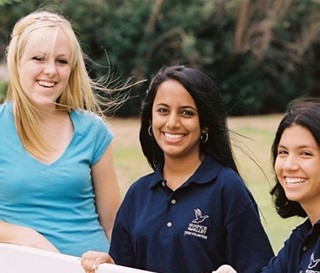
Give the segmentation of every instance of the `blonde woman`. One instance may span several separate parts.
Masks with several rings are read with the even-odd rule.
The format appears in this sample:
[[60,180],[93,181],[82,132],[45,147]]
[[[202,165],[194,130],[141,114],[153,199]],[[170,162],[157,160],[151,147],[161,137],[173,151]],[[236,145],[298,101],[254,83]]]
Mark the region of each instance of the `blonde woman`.
[[7,62],[9,73],[9,87],[6,100],[0,107],[0,234],[0,242],[24,245],[71,255],[78,256],[88,250],[108,251],[115,215],[120,202],[120,194],[113,159],[111,143],[113,135],[105,123],[94,90],[104,91],[102,85],[93,82],[88,75],[85,66],[85,57],[75,34],[69,21],[61,15],[47,11],[36,11],[18,21],[12,31],[11,40],[7,49]]

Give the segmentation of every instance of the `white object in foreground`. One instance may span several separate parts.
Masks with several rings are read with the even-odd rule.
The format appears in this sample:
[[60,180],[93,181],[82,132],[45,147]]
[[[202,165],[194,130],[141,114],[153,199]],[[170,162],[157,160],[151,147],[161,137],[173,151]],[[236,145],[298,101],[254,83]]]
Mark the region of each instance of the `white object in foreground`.
[[[80,264],[80,258],[78,257],[62,254],[52,252],[29,247],[17,245],[0,243],[0,272],[7,273],[79,273],[85,273]],[[101,264],[96,271],[96,273],[151,273],[148,271],[140,270],[122,266],[110,264]]]

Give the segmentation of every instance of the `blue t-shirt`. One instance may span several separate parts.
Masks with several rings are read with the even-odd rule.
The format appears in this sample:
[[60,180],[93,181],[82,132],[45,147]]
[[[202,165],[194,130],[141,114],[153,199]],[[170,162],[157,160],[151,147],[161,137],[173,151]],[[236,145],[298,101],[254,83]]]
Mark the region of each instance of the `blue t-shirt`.
[[261,271],[264,273],[293,273],[297,272],[306,273],[320,273],[320,221],[318,221],[313,227],[309,219],[308,219],[302,224],[294,229],[288,240],[285,243],[283,248],[279,252],[277,256],[272,259],[268,265]]
[[100,117],[86,111],[72,111],[70,115],[74,128],[73,137],[69,145],[61,157],[52,163],[48,164],[40,162],[28,153],[23,146],[18,136],[14,122],[12,102],[8,101],[0,106],[0,220],[14,224],[33,228],[43,235],[63,253],[80,257],[85,251],[96,250],[108,252],[109,248],[109,243],[102,227],[99,222],[95,204],[95,198],[91,173],[91,166],[99,160],[111,142],[113,135]]
[[230,264],[240,273],[258,273],[274,255],[269,241],[261,223],[255,201],[242,180],[233,170],[224,167],[212,158],[208,156],[196,171],[181,187],[174,191],[167,187],[163,179],[161,166],[153,173],[141,178],[129,188],[116,217],[110,249],[110,253],[117,264],[163,273],[190,273],[211,272],[223,264]]

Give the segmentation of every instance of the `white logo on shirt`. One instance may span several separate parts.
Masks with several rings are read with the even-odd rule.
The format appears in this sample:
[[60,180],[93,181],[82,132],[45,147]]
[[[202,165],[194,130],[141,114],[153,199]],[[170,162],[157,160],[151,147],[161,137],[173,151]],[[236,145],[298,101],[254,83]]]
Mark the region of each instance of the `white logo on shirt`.
[[195,215],[195,219],[191,221],[193,222],[191,223],[199,224],[201,223],[206,219],[210,217],[207,215],[202,216],[202,213],[200,209],[198,208],[196,209],[194,209]]
[[197,209],[194,209],[195,217],[189,224],[187,230],[185,230],[184,235],[188,235],[193,236],[204,239],[207,239],[206,232],[207,234],[207,226],[201,225],[200,224],[204,222],[210,216],[206,215],[203,215],[201,210],[199,208],[195,208]]
[[308,270],[307,268],[306,273],[315,273],[319,272],[318,270],[314,271],[315,270],[309,270],[315,268],[319,263],[320,262],[320,258],[316,259],[314,258],[314,254],[313,252],[310,258],[310,264],[308,266]]

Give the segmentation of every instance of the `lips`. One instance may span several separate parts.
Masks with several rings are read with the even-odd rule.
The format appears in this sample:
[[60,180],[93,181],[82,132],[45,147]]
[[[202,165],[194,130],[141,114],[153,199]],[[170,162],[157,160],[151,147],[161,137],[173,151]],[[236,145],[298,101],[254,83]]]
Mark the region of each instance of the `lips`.
[[41,81],[37,81],[37,83],[41,86],[46,88],[50,88],[54,87],[56,83],[55,82]]
[[172,140],[179,140],[185,136],[182,134],[176,134],[168,133],[164,133],[164,135],[167,139]]
[[307,179],[295,177],[285,177],[286,184],[288,185],[292,185],[303,184]]

